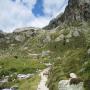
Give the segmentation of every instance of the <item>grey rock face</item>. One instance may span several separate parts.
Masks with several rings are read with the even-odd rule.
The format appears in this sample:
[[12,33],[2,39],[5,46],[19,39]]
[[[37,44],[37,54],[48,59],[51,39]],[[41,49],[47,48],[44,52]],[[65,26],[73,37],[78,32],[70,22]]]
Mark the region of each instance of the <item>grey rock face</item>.
[[59,25],[63,25],[61,24],[64,23],[70,24],[74,21],[80,21],[84,20],[85,21],[89,21],[90,19],[90,0],[69,0],[68,3],[67,7],[66,7],[65,11],[62,15],[58,15],[58,17],[57,17],[50,21],[50,22],[48,26],[44,27],[46,29],[51,29],[55,28]]

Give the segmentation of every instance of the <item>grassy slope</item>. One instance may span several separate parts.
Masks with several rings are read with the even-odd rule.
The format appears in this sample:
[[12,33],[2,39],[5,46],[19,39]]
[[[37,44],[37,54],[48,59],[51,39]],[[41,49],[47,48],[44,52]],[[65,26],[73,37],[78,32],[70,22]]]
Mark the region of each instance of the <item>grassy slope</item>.
[[[8,75],[13,75],[13,76],[9,78],[9,83],[1,84],[0,83],[0,88],[5,87],[10,87],[14,85],[18,85],[20,89],[21,90],[36,90],[37,86],[39,82],[40,78],[37,74],[36,71],[40,69],[41,70],[45,68],[46,67],[43,63],[39,63],[43,60],[32,59],[28,58],[22,58],[20,57],[16,59],[13,57],[7,57],[0,59],[0,77],[4,78],[3,77],[3,75],[7,76]],[[36,75],[34,77],[29,79],[18,81],[16,77],[16,74],[18,74],[22,73],[20,74],[24,73],[22,74],[35,73]],[[16,79],[15,80],[15,81],[12,80]]]
[[[67,79],[69,74],[69,73],[73,72],[77,74],[81,79],[82,77],[82,81],[83,79],[85,83],[84,85],[86,90],[89,90],[90,88],[90,55],[87,54],[87,51],[90,45],[89,41],[90,37],[90,35],[89,26],[85,27],[82,28],[85,29],[85,32],[82,31],[80,37],[76,37],[78,38],[73,37],[71,38],[69,43],[67,43],[64,45],[63,46],[63,41],[57,42],[53,42],[49,44],[49,48],[55,53],[51,56],[53,56],[54,63],[50,72],[49,80],[48,82],[48,86],[50,89],[51,90],[58,90],[58,82],[63,79]],[[63,34],[66,35],[68,34],[68,28],[64,30],[63,29]],[[57,32],[56,32],[54,36],[56,37],[58,35]],[[72,28],[69,28],[69,32],[71,29]],[[81,26],[78,27],[81,29]],[[56,58],[59,57],[61,58]]]
[[[45,38],[45,33],[41,35],[36,36],[32,38],[27,39],[26,41],[21,44],[15,45],[17,46],[13,48],[13,50],[9,48],[5,51],[8,52],[12,55],[10,56],[0,58],[0,72],[1,77],[4,73],[6,75],[15,73],[34,73],[37,69],[41,69],[45,68],[45,65],[41,63],[47,62],[51,61],[50,62],[54,63],[50,72],[50,74],[48,82],[48,86],[50,89],[51,90],[58,90],[58,82],[63,79],[67,79],[70,72],[75,72],[79,76],[85,81],[85,86],[87,89],[85,90],[90,90],[88,89],[90,85],[86,83],[88,83],[87,80],[90,80],[90,57],[87,53],[88,48],[90,48],[90,36],[89,25],[87,26],[78,26],[79,29],[81,29],[81,28],[86,31],[84,33],[84,31],[80,33],[80,37],[74,37],[70,38],[70,42],[64,45],[64,41],[56,42],[55,43],[55,39],[61,34],[63,34],[66,36],[73,28],[74,27],[70,27],[66,26],[66,28],[63,28],[62,31],[58,27],[58,29],[55,33],[51,34],[50,35],[52,39],[52,41],[48,43],[43,43],[43,38]],[[36,90],[37,83],[39,82],[40,77],[36,76],[35,77],[30,79],[18,82],[16,79],[16,82],[10,82],[9,86],[11,86],[15,84],[17,84],[19,85],[21,90]],[[33,59],[26,54],[31,53],[40,53],[44,50],[49,50],[52,52],[50,56],[49,54],[49,57],[40,58],[42,57],[40,57],[36,59]],[[28,50],[23,50],[22,48],[24,47],[28,47]],[[15,60],[14,55],[18,56],[17,60],[16,58]],[[76,28],[77,30],[77,26],[75,26]],[[30,50],[32,51],[29,51]],[[87,85],[89,86],[86,86]]]
[[37,75],[33,76],[32,78],[30,78],[23,80],[17,80],[13,82],[3,83],[5,84],[0,84],[0,90],[2,86],[4,88],[9,88],[11,86],[18,86],[19,88],[17,89],[22,90],[36,90],[38,85],[40,81],[40,79],[39,75]]
[[19,84],[20,88],[19,86],[19,90],[36,90],[38,85],[38,82],[40,82],[40,77],[37,75],[32,78],[27,80],[25,80],[21,81]]
[[[2,77],[9,75],[13,75],[13,76],[9,78],[9,82],[4,84],[0,84],[0,88],[5,87],[10,87],[14,85],[18,85],[20,90],[36,90],[37,86],[39,82],[40,78],[37,74],[36,72],[37,70],[41,70],[47,67],[45,65],[44,63],[47,62],[49,62],[49,58],[47,57],[38,57],[34,59],[32,55],[32,57],[28,56],[28,53],[34,54],[38,54],[42,52],[42,50],[47,50],[44,48],[44,44],[43,46],[42,43],[41,37],[43,37],[43,36],[41,33],[40,36],[38,35],[34,37],[31,37],[25,40],[24,42],[20,43],[19,42],[17,43],[13,41],[13,43],[16,45],[13,47],[9,46],[9,48],[4,48],[4,50],[2,49],[1,48],[0,53],[3,55],[0,58],[0,78],[4,78]],[[32,78],[20,81],[17,80],[16,76],[16,74],[21,74],[19,73],[23,74],[22,73],[24,74],[33,73],[36,75]],[[24,47],[28,47],[28,49],[24,50]],[[16,79],[15,81],[12,80]]]
[[[0,60],[0,68],[1,66],[0,71],[4,70],[8,70],[6,71],[12,73],[15,71],[18,73],[34,73],[37,69],[41,69],[45,68],[45,65],[44,64],[40,64],[40,60],[37,60],[36,58],[36,60],[28,58],[20,58],[16,59],[13,57],[6,57],[8,58],[4,58]],[[28,71],[24,71],[24,70],[28,69]]]

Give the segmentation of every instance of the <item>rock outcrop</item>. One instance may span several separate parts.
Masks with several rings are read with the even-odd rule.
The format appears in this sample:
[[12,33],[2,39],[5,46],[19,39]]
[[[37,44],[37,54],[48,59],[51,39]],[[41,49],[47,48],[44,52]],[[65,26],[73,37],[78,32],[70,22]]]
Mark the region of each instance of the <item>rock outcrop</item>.
[[82,80],[78,78],[76,74],[72,73],[70,73],[70,79],[68,80],[61,80],[59,83],[58,89],[61,90],[84,90],[83,84]]

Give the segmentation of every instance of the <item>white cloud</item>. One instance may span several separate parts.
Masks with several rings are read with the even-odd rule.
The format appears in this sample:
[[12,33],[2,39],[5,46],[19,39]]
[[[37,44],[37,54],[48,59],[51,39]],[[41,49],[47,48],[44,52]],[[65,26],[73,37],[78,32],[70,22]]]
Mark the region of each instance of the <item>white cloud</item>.
[[35,18],[30,24],[32,25],[30,26],[42,28],[43,26],[48,25],[48,24],[50,20],[50,18],[48,17],[37,17],[39,18]]
[[44,0],[44,13],[51,16],[51,17],[55,17],[56,16],[60,13],[63,12],[67,4],[68,0]]
[[[12,30],[10,29],[24,26],[28,26],[27,25],[28,20],[29,22],[33,20],[33,18],[35,18],[32,12],[32,9],[34,5],[36,0],[28,0],[27,1],[30,5],[29,4],[29,8],[24,7],[22,3],[20,3],[20,0],[16,0],[18,1],[15,3],[14,3],[9,0],[0,0],[0,13],[1,11],[0,16],[0,29],[2,29],[7,32],[12,31]],[[28,2],[30,1],[30,3]]]
[[[22,0],[22,2],[21,4],[21,0],[16,0],[16,4],[15,2],[11,2],[11,0],[0,0],[0,13],[1,11],[0,16],[0,29],[1,29],[6,32],[10,32],[14,30],[15,28],[24,27],[31,26],[38,27],[42,27],[48,24],[50,20],[50,19],[55,16],[60,12],[58,11],[63,11],[64,9],[63,7],[62,10],[59,10],[64,0],[58,1],[60,0],[53,0],[53,3],[52,0],[42,0],[44,1],[43,6],[44,4],[44,10],[45,16],[43,16],[35,17],[33,13],[32,14],[32,9],[34,6],[37,0]],[[52,16],[51,18],[51,14]],[[27,6],[24,6],[25,5]]]

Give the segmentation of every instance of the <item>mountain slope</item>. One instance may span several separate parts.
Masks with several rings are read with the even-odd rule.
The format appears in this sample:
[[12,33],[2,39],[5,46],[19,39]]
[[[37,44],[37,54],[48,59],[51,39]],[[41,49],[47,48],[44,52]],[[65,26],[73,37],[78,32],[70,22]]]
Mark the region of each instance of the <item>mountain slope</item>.
[[[52,66],[49,75],[48,81],[47,83],[50,90],[58,90],[58,84],[60,80],[64,79],[68,79],[68,75],[73,72],[77,74],[83,81],[84,83],[85,90],[89,90],[90,88],[90,1],[88,0],[69,0],[68,5],[66,8],[64,13],[62,14],[61,14],[50,22],[48,26],[47,26],[42,29],[31,28],[29,27],[25,28],[17,29],[12,33],[8,33],[8,34],[1,32],[0,33],[0,73],[1,71],[0,75],[2,79],[4,76],[16,73],[31,73],[29,72],[36,74],[37,71],[46,67],[45,63],[52,63]],[[12,82],[15,84],[17,83],[12,81],[9,83],[13,83]],[[1,84],[0,89],[2,86]],[[10,86],[13,84],[9,85]]]
[[66,8],[64,13],[59,15],[57,15],[59,16],[50,21],[49,25],[43,28],[46,29],[52,29],[58,26],[59,25],[63,26],[61,25],[66,24],[70,24],[74,22],[75,21],[80,21],[78,22],[83,21],[90,21],[90,1],[88,0],[69,0],[68,2],[68,6]]

